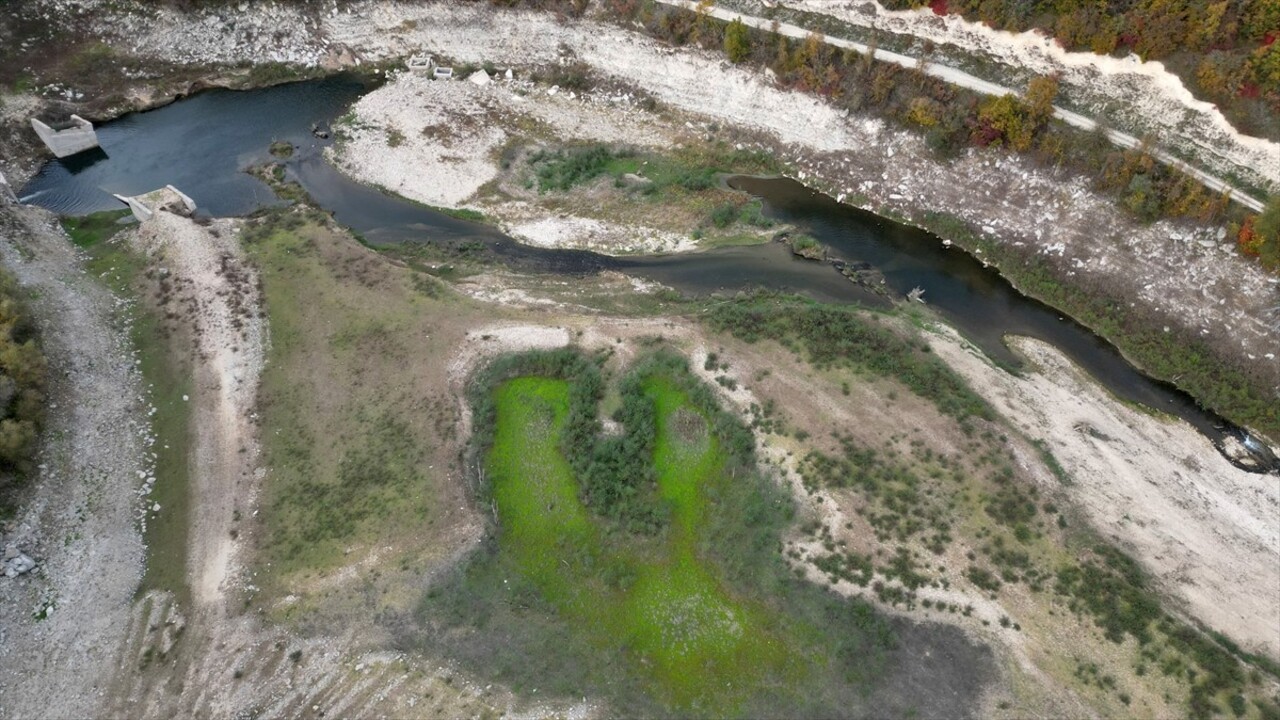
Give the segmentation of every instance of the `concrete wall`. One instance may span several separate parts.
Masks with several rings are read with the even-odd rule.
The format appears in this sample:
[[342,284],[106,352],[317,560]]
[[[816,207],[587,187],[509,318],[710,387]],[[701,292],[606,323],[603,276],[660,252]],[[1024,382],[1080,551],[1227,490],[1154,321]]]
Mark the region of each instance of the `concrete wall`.
[[125,203],[139,222],[145,222],[153,216],[156,209],[165,209],[176,210],[181,214],[191,214],[198,208],[194,200],[170,184],[164,187],[141,195],[130,197],[117,194],[113,196]]
[[70,120],[74,123],[74,127],[61,130],[55,130],[46,124],[37,119],[31,119],[32,127],[49,149],[59,158],[67,157],[92,148],[98,147],[98,141],[92,124],[76,115],[72,115]]

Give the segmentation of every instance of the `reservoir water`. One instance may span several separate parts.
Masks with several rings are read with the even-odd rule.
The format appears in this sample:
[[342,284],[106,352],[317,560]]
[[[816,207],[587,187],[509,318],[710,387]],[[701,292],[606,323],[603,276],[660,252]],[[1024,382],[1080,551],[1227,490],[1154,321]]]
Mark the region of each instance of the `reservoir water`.
[[[828,264],[796,259],[779,243],[669,256],[616,258],[585,251],[544,249],[520,244],[491,227],[454,218],[361,185],[343,176],[323,159],[323,147],[332,141],[315,137],[311,128],[332,123],[372,85],[356,76],[342,75],[250,91],[214,90],[183,99],[162,108],[102,123],[96,128],[102,150],[48,163],[18,194],[25,201],[70,216],[123,208],[111,194],[134,195],[171,183],[192,197],[204,213],[217,216],[242,215],[279,202],[268,186],[243,171],[271,159],[268,148],[273,141],[291,142],[298,149],[286,166],[321,208],[374,244],[460,240],[483,243],[494,256],[525,271],[581,275],[611,269],[653,279],[687,293],[703,294],[761,288],[802,293],[822,302],[882,305],[887,301],[846,279]],[[802,228],[847,261],[868,263],[883,275],[889,294],[899,298],[917,286],[925,290],[924,300],[990,356],[1010,366],[1020,361],[1002,342],[1006,335],[1022,335],[1044,340],[1059,348],[1118,397],[1182,417],[1215,442],[1238,429],[1199,407],[1188,394],[1136,371],[1109,343],[1045,305],[1018,293],[1004,278],[963,251],[946,248],[936,236],[846,205],[788,179],[731,178],[732,186],[762,199],[767,216]]]

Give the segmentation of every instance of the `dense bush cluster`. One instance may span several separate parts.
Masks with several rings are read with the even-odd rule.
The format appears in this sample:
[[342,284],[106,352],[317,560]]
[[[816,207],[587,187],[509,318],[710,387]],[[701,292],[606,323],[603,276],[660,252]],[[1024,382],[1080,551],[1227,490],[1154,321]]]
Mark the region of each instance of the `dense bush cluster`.
[[590,145],[553,151],[538,151],[530,159],[530,164],[534,169],[540,191],[566,191],[575,186],[589,182],[607,173],[611,164],[615,159],[635,155],[631,150],[613,150],[604,145]]
[[26,311],[19,299],[16,281],[9,275],[0,273],[0,481],[5,481],[28,470],[32,452],[43,417],[44,389],[46,370],[45,359],[36,343],[34,328]]
[[[622,382],[620,388],[622,404],[612,418],[623,427],[623,434],[616,436],[595,438],[592,444],[563,448],[581,479],[584,504],[615,520],[622,521],[633,531],[655,533],[665,526],[668,511],[656,496],[656,475],[652,462],[657,432],[655,407],[651,399],[646,396],[642,378],[630,373]],[[596,415],[592,407],[591,418]]]
[[[673,382],[705,415],[733,465],[749,467],[754,463],[754,442],[752,434],[719,408],[711,391],[694,379],[682,357],[659,352],[631,369],[619,385],[621,405],[612,417],[624,430],[617,436],[604,435],[597,415],[605,385],[598,358],[590,358],[573,349],[527,353],[498,360],[481,375],[475,387],[491,388],[503,379],[520,376],[554,377],[571,381],[569,412],[565,422],[561,449],[580,482],[583,504],[630,532],[653,535],[666,527],[670,511],[657,495],[653,459],[656,436],[656,413],[653,401],[645,392],[646,380],[659,374]],[[490,444],[495,410],[492,399],[482,392],[472,392],[477,411],[478,448]]]
[[1280,195],[1272,198],[1261,214],[1256,216],[1250,214],[1236,229],[1236,236],[1241,252],[1247,256],[1257,257],[1262,264],[1272,270],[1280,270]]

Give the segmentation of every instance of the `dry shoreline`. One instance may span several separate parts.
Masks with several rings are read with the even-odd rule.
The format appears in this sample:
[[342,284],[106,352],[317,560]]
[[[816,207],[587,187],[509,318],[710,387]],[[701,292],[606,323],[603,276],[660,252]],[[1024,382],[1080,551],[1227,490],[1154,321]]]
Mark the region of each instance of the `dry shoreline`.
[[[500,160],[492,152],[506,140],[486,125],[457,126],[428,141],[419,126],[452,124],[462,112],[517,109],[559,138],[634,142],[659,147],[747,114],[759,148],[784,156],[798,179],[877,211],[911,215],[939,205],[983,226],[986,240],[1075,262],[1080,273],[1120,278],[1137,266],[1150,279],[1174,266],[1141,255],[1210,239],[1213,229],[1166,223],[1139,229],[1078,184],[1006,157],[972,155],[939,170],[914,138],[865,119],[843,117],[814,99],[779,90],[704,53],[674,50],[596,23],[562,26],[543,16],[497,12],[478,22],[472,8],[430,6],[438,15],[391,3],[364,3],[368,16],[331,15],[330,26],[343,31],[342,45],[395,52],[433,42],[466,59],[558,58],[557,39],[602,73],[652,87],[667,109],[658,114],[597,92],[565,93],[534,86],[518,98],[506,86],[427,82],[405,75],[357,102],[356,115],[367,122],[336,153],[337,164],[352,177],[433,204],[468,207]],[[471,712],[514,709],[512,695],[430,656],[397,651],[380,625],[367,637],[348,627],[304,631],[248,613],[222,612],[253,586],[232,543],[230,512],[253,512],[258,428],[250,421],[266,337],[265,322],[230,328],[237,302],[256,312],[262,305],[251,264],[237,253],[239,221],[215,221],[210,230],[164,216],[133,238],[174,263],[204,311],[192,319],[201,357],[197,449],[205,473],[192,488],[208,512],[191,524],[191,571],[199,603],[175,666],[140,672],[153,649],[175,643],[188,622],[165,594],[107,602],[112,611],[85,621],[91,603],[2,638],[4,651],[35,659],[43,641],[78,647],[80,623],[96,632],[83,655],[46,677],[18,664],[0,683],[24,714],[128,714],[142,707],[148,716],[258,714],[274,716],[411,713],[419,698],[439,697]],[[935,328],[928,344],[1004,415],[1015,432],[1047,443],[1076,483],[1069,492],[1091,524],[1138,558],[1180,611],[1227,635],[1249,650],[1280,656],[1280,638],[1258,638],[1258,627],[1280,628],[1280,611],[1265,602],[1280,579],[1280,485],[1233,468],[1187,424],[1143,414],[1110,396],[1055,349],[1027,338],[1012,341],[1035,368],[1019,378],[994,367],[947,328]],[[810,367],[768,374],[792,356],[713,335],[688,319],[620,320],[572,307],[493,276],[473,279],[470,299],[488,302],[495,319],[471,326],[457,343],[434,341],[466,434],[464,381],[474,365],[498,352],[575,344],[616,350],[620,363],[648,336],[665,335],[687,352],[696,373],[741,413],[766,395],[789,399],[798,425],[820,433],[833,419],[869,434],[938,421],[920,397],[884,403],[883,389],[858,382],[853,399]],[[1243,267],[1214,244],[1189,268],[1210,278],[1174,300],[1159,294],[1180,279],[1138,292],[1133,301],[1209,309],[1180,319],[1230,340],[1243,355],[1277,350],[1279,339],[1240,332],[1261,308],[1249,293],[1260,280],[1247,272],[1240,291],[1221,281]],[[1061,648],[1055,640],[995,627],[1001,616],[1027,610],[958,585],[931,597],[976,604],[974,619],[935,617],[922,610],[911,617],[955,623],[997,648],[1009,665],[1045,684],[1043,707],[1070,716],[1098,710],[1041,669]],[[628,253],[694,246],[639,222],[609,224],[589,217],[558,217],[529,198],[517,198],[498,220],[526,241]],[[119,544],[129,571],[102,571],[99,562],[74,570],[94,577],[75,591],[117,596],[132,579],[135,532],[125,523],[101,534]],[[803,447],[787,437],[759,435],[763,454],[804,502],[791,455]],[[530,712],[585,717],[607,714],[595,698],[532,708]],[[1056,482],[1036,454],[1019,445],[1019,471],[1047,489]],[[712,346],[732,362],[736,388],[721,387],[703,364]],[[852,517],[846,498],[827,495],[812,510],[834,527]],[[356,567],[379,568],[376,551],[322,581],[334,586],[357,580]],[[709,109],[696,83],[710,79],[730,89],[723,106]],[[990,188],[966,194],[954,179],[972,173],[993,180]],[[35,235],[65,251],[72,247],[54,224]],[[221,250],[247,285],[215,273]],[[1117,223],[1100,242],[1084,237],[1099,218]],[[111,667],[94,689],[76,667]],[[392,126],[414,133],[394,148],[385,140]],[[131,462],[144,454],[126,436],[120,451]],[[127,375],[128,357],[94,370]],[[101,522],[123,519],[131,504],[117,503]],[[930,432],[925,442],[943,446],[954,438]],[[122,471],[112,481],[129,490],[134,477]],[[1064,237],[1039,233],[1062,220]],[[15,627],[26,620],[17,604],[9,609]],[[44,689],[66,687],[67,697],[46,698]],[[476,538],[449,547],[462,557]],[[6,248],[6,265],[28,262]],[[388,262],[351,242],[352,252]],[[964,563],[958,546],[947,562]],[[797,560],[812,579],[822,574]],[[132,425],[105,428],[124,435]]]

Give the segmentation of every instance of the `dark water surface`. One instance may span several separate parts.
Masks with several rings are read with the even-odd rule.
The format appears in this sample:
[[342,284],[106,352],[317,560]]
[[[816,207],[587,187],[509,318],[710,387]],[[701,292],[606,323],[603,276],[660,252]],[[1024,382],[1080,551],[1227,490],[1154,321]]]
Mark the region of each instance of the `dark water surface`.
[[332,122],[371,87],[356,76],[340,75],[325,79],[245,91],[216,90],[200,93],[152,111],[130,114],[95,127],[101,150],[49,162],[18,194],[26,202],[48,208],[61,214],[80,215],[124,207],[111,194],[136,195],[171,184],[193,198],[202,211],[214,216],[243,215],[276,201],[269,187],[241,170],[268,160],[271,141],[287,141],[308,149],[321,143],[310,131],[314,122]]
[[797,225],[831,249],[838,256],[850,262],[868,262],[881,272],[894,295],[900,297],[917,287],[925,289],[924,301],[991,357],[1017,367],[1022,361],[1002,342],[1005,335],[1023,335],[1046,341],[1064,352],[1119,397],[1184,417],[1202,431],[1213,431],[1223,421],[1200,409],[1191,397],[1168,384],[1148,378],[1129,364],[1111,344],[1055,309],[1019,293],[1001,274],[960,249],[946,247],[936,235],[836,202],[833,198],[788,179],[734,178],[731,184],[762,199],[771,218]]
[[[886,301],[847,280],[827,264],[796,259],[780,244],[727,248],[696,254],[617,259],[585,251],[544,249],[522,245],[489,226],[460,220],[351,181],[322,160],[321,149],[330,142],[313,136],[312,126],[331,123],[372,85],[354,76],[340,76],[249,91],[208,91],[150,112],[132,114],[97,127],[102,151],[50,162],[18,193],[24,201],[70,216],[123,208],[111,194],[136,195],[171,183],[193,198],[203,213],[218,216],[243,215],[278,201],[266,185],[242,171],[269,160],[269,143],[284,140],[298,147],[287,168],[319,206],[374,244],[460,240],[481,243],[495,256],[524,270],[577,275],[615,269],[662,282],[683,292],[702,295],[758,287],[802,293],[822,302],[883,305]],[[892,296],[901,296],[918,286],[925,290],[924,300],[992,357],[1014,366],[1020,361],[1002,342],[1008,333],[1039,338],[1059,348],[1119,397],[1180,416],[1215,441],[1236,430],[1172,386],[1148,378],[1129,365],[1110,344],[1052,309],[1020,294],[996,272],[960,250],[945,248],[936,236],[845,205],[790,180],[739,177],[731,180],[733,186],[761,198],[770,217],[800,226],[847,261],[869,263],[882,273]]]

